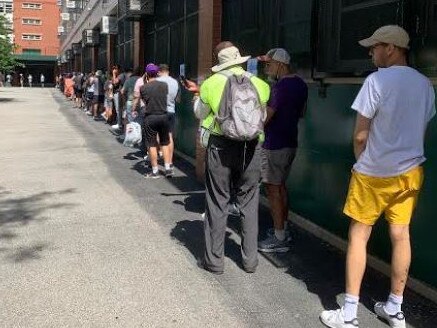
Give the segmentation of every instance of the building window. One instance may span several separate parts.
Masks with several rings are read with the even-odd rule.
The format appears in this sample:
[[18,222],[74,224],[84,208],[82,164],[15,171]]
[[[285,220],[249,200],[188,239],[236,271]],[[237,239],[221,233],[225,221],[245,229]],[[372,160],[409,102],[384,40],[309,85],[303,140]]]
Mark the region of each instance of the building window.
[[405,25],[406,13],[405,4],[404,0],[328,0],[324,1],[319,1],[317,10],[318,16],[317,51],[316,70],[321,78],[326,74],[339,74],[343,76],[355,76],[365,74],[374,69],[368,53],[368,49],[359,46],[358,41],[369,36],[379,27],[390,24]]
[[22,6],[22,8],[27,9],[42,9],[42,4],[40,3],[23,3]]
[[13,11],[13,4],[10,2],[0,1],[0,13],[12,13]]
[[42,25],[42,23],[41,19],[29,18],[23,18],[22,20],[22,24],[27,25]]
[[39,55],[41,54],[41,49],[31,49],[27,48],[29,49],[23,49],[22,53],[24,54],[28,54]]
[[42,35],[36,34],[22,34],[22,40],[38,41],[42,40]]

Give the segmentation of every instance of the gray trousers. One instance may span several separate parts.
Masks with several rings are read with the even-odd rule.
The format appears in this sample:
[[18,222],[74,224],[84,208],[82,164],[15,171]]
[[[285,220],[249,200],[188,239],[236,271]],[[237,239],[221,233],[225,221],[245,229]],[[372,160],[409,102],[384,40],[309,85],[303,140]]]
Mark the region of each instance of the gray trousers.
[[122,120],[122,111],[121,96],[119,92],[115,92],[113,96],[114,105],[117,115],[117,123],[120,129],[121,129],[123,123]]
[[241,215],[241,235],[242,239],[241,250],[243,268],[254,269],[258,264],[257,240],[258,236],[258,217],[259,195],[260,173],[261,163],[260,148],[257,140],[246,142],[235,141],[211,135],[207,149],[205,174],[206,186],[206,207],[204,227],[205,239],[205,252],[204,265],[209,269],[215,271],[224,271],[224,245],[226,233],[227,219],[229,214],[228,209],[231,197],[231,192],[235,192]]

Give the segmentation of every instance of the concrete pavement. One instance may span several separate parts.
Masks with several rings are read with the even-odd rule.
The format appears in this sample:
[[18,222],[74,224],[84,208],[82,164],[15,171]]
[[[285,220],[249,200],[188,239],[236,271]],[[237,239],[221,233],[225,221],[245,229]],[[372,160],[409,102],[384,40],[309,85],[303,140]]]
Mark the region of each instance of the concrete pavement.
[[[138,153],[122,146],[108,131],[108,126],[91,120],[53,89],[33,89],[1,88],[0,93],[0,120],[3,124],[0,130],[0,327],[297,327],[322,327],[317,316],[324,306],[335,307],[335,295],[342,290],[343,257],[340,253],[303,232],[297,232],[295,251],[278,260],[285,263],[280,269],[261,256],[259,269],[254,275],[247,274],[239,268],[238,222],[232,220],[227,238],[226,273],[222,276],[216,276],[199,269],[196,264],[202,253],[202,235],[203,187],[194,180],[192,166],[179,159],[176,163],[176,176],[172,179],[145,180],[142,175],[145,169]],[[367,286],[376,292],[364,295],[360,313],[361,327],[387,327],[369,311],[373,297],[386,294],[387,279],[371,271]],[[437,327],[436,305],[411,294],[406,308],[411,320],[411,327]]]

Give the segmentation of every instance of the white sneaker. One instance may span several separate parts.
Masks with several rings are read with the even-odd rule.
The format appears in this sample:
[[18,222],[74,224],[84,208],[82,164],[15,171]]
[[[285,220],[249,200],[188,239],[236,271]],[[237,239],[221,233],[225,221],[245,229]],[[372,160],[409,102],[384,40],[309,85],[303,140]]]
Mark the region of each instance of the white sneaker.
[[113,126],[112,124],[111,129],[116,130],[120,129],[119,128],[119,125],[117,124],[114,125]]
[[391,315],[387,313],[384,306],[385,306],[385,302],[377,302],[374,306],[374,310],[377,316],[383,319],[389,323],[390,327],[399,328],[405,328],[406,326],[405,316],[403,312],[401,311],[393,315]]
[[343,308],[339,308],[341,309],[333,310],[327,310],[323,311],[320,315],[320,319],[322,323],[331,328],[358,328],[359,324],[357,318],[354,319],[350,321],[345,322],[344,317]]

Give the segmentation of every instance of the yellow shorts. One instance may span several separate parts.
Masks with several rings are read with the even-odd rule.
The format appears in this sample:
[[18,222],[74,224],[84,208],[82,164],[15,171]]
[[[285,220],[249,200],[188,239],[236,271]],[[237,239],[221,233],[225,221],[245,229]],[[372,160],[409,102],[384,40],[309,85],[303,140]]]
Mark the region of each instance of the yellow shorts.
[[424,176],[423,169],[420,165],[401,175],[387,178],[372,177],[352,171],[352,176],[350,181],[349,190],[343,212],[348,216],[357,221],[369,225],[374,225],[383,212],[387,221],[391,224],[407,225],[411,222],[411,217],[416,206],[419,192],[423,183]]

